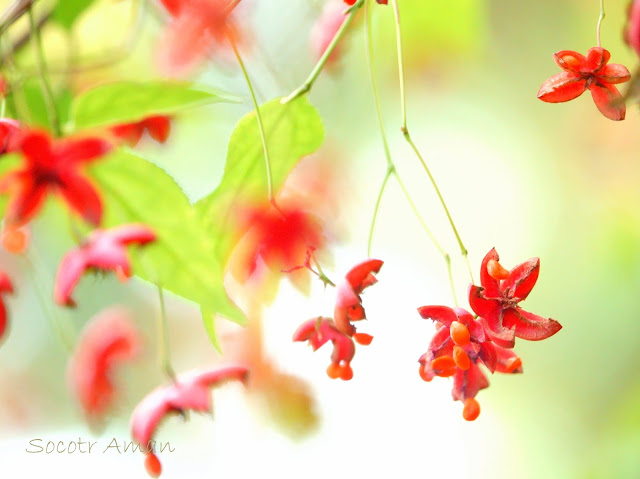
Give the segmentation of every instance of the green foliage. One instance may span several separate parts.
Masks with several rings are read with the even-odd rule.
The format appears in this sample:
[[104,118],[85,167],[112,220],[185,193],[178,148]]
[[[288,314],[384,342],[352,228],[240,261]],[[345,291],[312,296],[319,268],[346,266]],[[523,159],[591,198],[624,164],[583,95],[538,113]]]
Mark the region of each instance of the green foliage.
[[139,276],[185,298],[193,301],[209,311],[218,313],[233,321],[241,324],[245,322],[244,314],[229,300],[223,285],[224,265],[213,254],[211,239],[204,229],[189,201],[175,181],[165,171],[146,160],[123,150],[118,150],[91,169],[90,175],[96,180],[106,205],[105,220],[106,227],[129,222],[141,222],[150,226],[157,234],[158,240],[134,257],[134,271]]
[[[251,112],[242,118],[232,133],[228,148],[224,174],[220,184],[214,192],[196,203],[196,210],[203,219],[211,236],[217,238],[216,251],[220,262],[226,262],[233,243],[233,237],[222,233],[231,231],[229,212],[235,202],[267,201],[268,192],[265,161],[255,112]],[[272,177],[274,192],[279,189],[290,172],[302,157],[311,154],[321,145],[324,135],[323,123],[317,112],[303,96],[282,106],[279,99],[271,100],[260,107],[270,155]]]
[[[0,178],[10,171],[20,166],[21,160],[20,156],[17,154],[4,154],[0,159]],[[0,218],[4,216],[6,205],[7,207],[8,197],[5,193],[0,196]]]
[[52,19],[67,30],[71,29],[72,26],[76,19],[96,1],[94,0],[60,0],[56,6],[52,13]]
[[169,115],[190,107],[195,107],[218,102],[235,102],[237,98],[224,92],[198,87],[190,83],[167,81],[157,81],[143,82],[121,81],[98,86],[83,93],[76,98],[71,108],[71,122],[74,130],[80,130],[138,121],[148,116],[165,114]]
[[[46,103],[43,94],[41,83],[36,77],[25,82],[23,88],[24,98],[31,122],[30,123],[32,127],[37,127],[46,129],[52,132],[52,127],[48,116]],[[59,121],[63,123],[67,121],[69,108],[72,100],[72,93],[67,88],[55,94],[56,111],[59,117]]]

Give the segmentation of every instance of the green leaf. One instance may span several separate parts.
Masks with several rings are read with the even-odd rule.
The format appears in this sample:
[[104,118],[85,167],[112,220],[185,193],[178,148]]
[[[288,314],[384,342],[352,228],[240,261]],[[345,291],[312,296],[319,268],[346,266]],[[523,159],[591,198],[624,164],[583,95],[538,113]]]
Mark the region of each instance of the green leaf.
[[160,285],[167,290],[201,305],[205,310],[218,313],[235,322],[242,324],[246,322],[245,316],[232,302],[227,295],[223,284],[224,266],[213,254],[211,240],[189,201],[177,183],[162,169],[148,161],[124,150],[118,150],[103,161],[97,163],[90,171],[91,176],[96,180],[105,202],[105,226],[109,227],[127,222],[142,222],[151,227],[158,236],[157,241],[140,251],[134,258],[134,270],[141,278]]
[[146,117],[154,115],[173,114],[183,109],[219,102],[235,102],[239,100],[233,95],[183,82],[161,81],[141,82],[123,81],[101,85],[89,90],[78,96],[72,105],[71,114],[71,121],[74,130],[79,130],[124,123],[139,121]]
[[[232,133],[228,148],[224,173],[220,184],[214,192],[196,203],[196,209],[203,219],[212,237],[216,238],[216,252],[221,262],[225,263],[233,245],[233,238],[228,234],[231,230],[229,212],[235,201],[265,201],[269,198],[263,150],[255,113],[253,110],[241,119]],[[324,135],[323,125],[320,116],[304,96],[283,105],[278,98],[261,105],[260,110],[266,134],[271,164],[272,179],[275,192],[281,187],[289,173],[301,158],[314,152],[322,143]]]
[[60,25],[69,30],[77,18],[96,1],[94,0],[66,0],[62,1],[59,1],[52,13],[52,19],[56,21]]
[[214,348],[221,354],[223,354],[222,351],[215,328],[215,312],[211,310],[201,306],[201,313],[205,329]]

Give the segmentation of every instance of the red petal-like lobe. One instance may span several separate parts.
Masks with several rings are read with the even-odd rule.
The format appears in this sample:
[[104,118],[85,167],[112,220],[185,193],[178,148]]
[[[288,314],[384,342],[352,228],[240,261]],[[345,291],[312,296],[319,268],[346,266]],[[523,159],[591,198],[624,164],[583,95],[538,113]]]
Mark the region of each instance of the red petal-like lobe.
[[601,113],[606,117],[612,120],[617,121],[624,120],[626,113],[626,108],[622,96],[616,87],[610,84],[604,84],[592,83],[589,88],[591,92],[594,102]]
[[248,372],[245,367],[235,366],[211,371],[193,372],[179,377],[173,385],[158,388],[145,397],[137,406],[131,416],[131,424],[132,438],[144,448],[149,443],[162,419],[171,412],[181,412],[187,410],[192,410],[198,412],[211,412],[211,395],[209,388],[227,380],[237,380],[245,382]]
[[332,334],[327,334],[325,323],[329,323],[332,321],[328,318],[319,317],[317,318],[310,319],[301,324],[295,332],[293,336],[293,341],[298,342],[309,341],[309,343],[312,347],[314,351],[318,349],[332,338]]
[[61,141],[56,145],[55,152],[56,156],[60,158],[60,162],[71,165],[88,162],[102,157],[112,149],[112,145],[105,140],[98,138],[84,138],[82,139],[70,139]]
[[616,84],[623,83],[629,80],[631,76],[629,71],[624,65],[618,64],[609,64],[604,67],[597,75],[598,80],[602,83],[607,83]]
[[140,140],[143,133],[143,128],[142,123],[138,122],[136,123],[130,123],[118,125],[111,127],[111,131],[114,135],[122,140],[132,147],[136,145]]
[[561,72],[549,78],[543,83],[538,92],[537,96],[540,100],[551,103],[556,103],[569,101],[574,99],[581,95],[586,90],[586,80],[575,74],[567,72]]
[[86,221],[95,226],[99,225],[101,221],[103,211],[102,202],[94,186],[85,178],[73,172],[68,172],[61,177],[60,192],[71,208],[82,216]]
[[350,284],[356,294],[360,294],[363,290],[363,289],[372,284],[372,273],[378,273],[383,265],[383,261],[375,259],[369,259],[353,267],[345,276],[346,281]]
[[523,369],[521,364],[515,368],[513,366],[513,361],[518,359],[518,356],[512,350],[508,349],[502,348],[498,346],[495,349],[497,356],[497,364],[496,371],[502,373],[513,374],[518,373],[522,373]]
[[438,321],[444,324],[445,326],[450,327],[452,322],[458,321],[458,317],[452,308],[445,306],[439,306],[423,306],[418,308],[418,312],[422,318],[426,319],[430,319],[434,321]]
[[7,322],[7,318],[6,309],[4,303],[2,299],[0,299],[0,340],[1,342],[3,338],[6,330]]
[[47,133],[40,131],[31,131],[24,134],[20,142],[20,149],[25,157],[28,164],[31,165],[44,165],[48,166],[52,164],[51,140]]
[[480,350],[478,351],[478,355],[490,372],[494,373],[497,367],[497,363],[498,359],[495,347],[491,342],[485,342],[480,345]]
[[[499,256],[494,247],[484,257],[481,264],[480,275],[481,286],[484,288],[486,297],[491,298],[495,298],[500,296],[499,281],[490,276],[487,267],[488,262],[492,260],[499,261]],[[475,314],[479,314],[477,310]]]
[[12,283],[9,278],[5,273],[1,272],[0,273],[0,292],[4,293],[5,292],[9,293],[13,293],[14,291]]
[[58,268],[55,281],[54,290],[54,299],[57,304],[64,306],[73,306],[76,304],[71,297],[73,290],[80,280],[84,272],[87,267],[85,250],[79,249],[74,249],[67,253],[63,258]]
[[[529,294],[535,285],[539,275],[540,263],[539,258],[533,258],[515,267],[510,271],[509,276],[502,284],[502,289],[508,297],[518,298],[523,301]],[[511,291],[513,291],[513,295],[510,295]]]
[[466,399],[475,397],[480,390],[488,387],[489,383],[485,375],[476,363],[472,362],[469,369],[465,370],[458,370],[454,376],[454,383],[452,391],[452,396],[454,400],[466,401]]
[[515,327],[515,335],[520,338],[533,341],[542,340],[547,338],[558,332],[562,327],[558,322],[552,319],[548,319],[525,311],[520,308],[509,308],[504,311],[503,318],[503,325],[507,328]]
[[606,65],[610,58],[610,52],[602,47],[593,47],[588,50],[586,62],[582,68],[582,72],[587,73],[593,73],[598,74],[601,69]]
[[435,333],[430,342],[429,347],[429,351],[433,354],[428,358],[431,360],[445,353],[450,356],[453,348],[453,343],[450,339],[450,333],[448,328],[441,328]]
[[466,309],[457,307],[452,308],[458,317],[458,321],[468,326],[473,320],[474,319],[472,314],[467,311]]
[[156,236],[152,229],[146,225],[141,223],[132,223],[117,226],[110,229],[108,233],[112,240],[122,245],[127,245],[133,243],[143,245],[155,240]]
[[564,50],[554,53],[553,58],[557,65],[564,70],[570,73],[578,74],[585,65],[587,60],[585,56],[577,52],[573,51]]
[[19,171],[7,175],[3,178],[2,185],[3,190],[9,189],[12,195],[6,209],[5,217],[9,223],[24,224],[34,217],[42,207],[47,197],[47,186],[44,184],[36,184],[27,172]]
[[169,117],[165,116],[152,116],[143,121],[151,137],[155,140],[161,143],[165,143],[170,133],[171,125]]
[[485,290],[482,288],[471,284],[469,291],[469,304],[475,313],[486,320],[492,330],[497,331],[500,325],[500,316],[502,309],[501,303],[496,299],[490,299],[485,296]]
[[0,155],[18,150],[20,145],[20,123],[16,120],[8,118],[0,118]]
[[479,320],[471,320],[467,326],[469,330],[472,340],[478,343],[482,343],[486,341],[486,337],[484,327]]

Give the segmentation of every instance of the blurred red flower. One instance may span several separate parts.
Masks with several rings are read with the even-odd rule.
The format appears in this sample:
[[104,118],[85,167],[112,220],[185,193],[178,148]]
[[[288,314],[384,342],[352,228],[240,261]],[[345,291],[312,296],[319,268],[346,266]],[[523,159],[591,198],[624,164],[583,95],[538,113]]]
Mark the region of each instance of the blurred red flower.
[[96,226],[100,223],[102,216],[102,201],[94,186],[78,170],[83,164],[98,159],[111,150],[112,145],[103,139],[92,138],[52,140],[46,132],[33,131],[25,133],[19,140],[19,148],[24,158],[24,167],[9,172],[0,179],[0,192],[11,194],[5,218],[10,223],[23,224],[33,218],[40,210],[48,194],[52,192],[61,195],[71,209],[79,214],[88,222]]
[[120,280],[124,281],[131,276],[131,265],[127,255],[126,246],[131,244],[144,245],[157,239],[155,234],[148,226],[141,224],[125,224],[106,230],[97,229],[91,233],[84,244],[68,252],[61,261],[56,277],[54,291],[54,300],[61,305],[72,306],[76,304],[71,297],[74,289],[87,269],[93,269],[114,271]]
[[555,62],[564,71],[551,77],[543,83],[538,92],[538,98],[546,102],[556,103],[569,101],[579,96],[588,89],[599,111],[606,117],[612,120],[621,120],[625,119],[626,109],[622,96],[615,85],[630,80],[630,74],[627,68],[619,64],[607,64],[610,58],[610,52],[600,47],[594,47],[588,50],[586,57],[574,51],[559,51],[553,55]]
[[160,0],[171,17],[159,48],[161,64],[164,69],[176,74],[184,73],[194,67],[201,61],[206,59],[216,46],[223,45],[230,40],[234,42],[238,41],[240,36],[236,27],[230,17],[239,2],[238,0]]
[[112,307],[97,314],[86,325],[68,365],[68,382],[72,391],[79,401],[84,411],[91,420],[96,420],[103,416],[113,403],[116,396],[116,387],[113,382],[112,374],[116,365],[133,359],[140,351],[141,340],[138,333],[132,324],[131,317],[127,311],[118,307]]

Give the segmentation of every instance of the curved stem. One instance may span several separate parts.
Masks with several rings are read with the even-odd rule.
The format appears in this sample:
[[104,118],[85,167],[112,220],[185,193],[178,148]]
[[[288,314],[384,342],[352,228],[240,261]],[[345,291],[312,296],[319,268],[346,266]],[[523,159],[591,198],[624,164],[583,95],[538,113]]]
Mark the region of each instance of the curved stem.
[[394,167],[389,167],[386,172],[377,197],[375,204],[373,215],[370,226],[367,247],[367,256],[371,258],[371,252],[373,236],[374,231],[379,209],[384,191],[390,177],[394,170]]
[[422,227],[436,248],[440,253],[445,261],[450,285],[456,307],[458,303],[453,281],[450,255],[444,250],[435,237],[420,214],[410,194],[404,184],[398,172],[392,159],[384,124],[379,91],[375,67],[372,30],[372,11],[367,3],[365,3],[365,37],[367,48],[367,59],[370,81],[372,86],[375,102],[376,112],[380,134],[387,164],[387,170],[380,189],[376,203],[369,233],[368,246],[368,256],[371,256],[371,250],[373,234],[379,208],[382,196],[390,176],[393,175],[397,181],[402,191],[414,214],[419,221]]
[[597,24],[597,46],[601,48],[601,36],[600,38],[601,24],[602,22],[605,17],[604,2],[604,0],[600,0],[600,13],[599,18]]
[[160,363],[162,368],[170,379],[175,383],[176,381],[176,376],[170,361],[170,352],[168,334],[168,323],[165,304],[163,289],[158,283],[157,287],[160,305],[160,317],[159,315],[160,322],[159,327],[161,348],[160,357]]
[[37,64],[38,72],[40,78],[46,107],[49,120],[55,136],[59,137],[61,133],[58,114],[57,114],[55,102],[51,87],[47,78],[47,70],[44,53],[40,29],[36,25],[31,5],[28,9],[29,22],[33,40]]
[[459,246],[461,254],[465,261],[472,283],[474,283],[473,275],[471,269],[468,258],[468,252],[462,241],[445,201],[435,180],[422,155],[410,136],[407,124],[406,109],[406,98],[403,59],[403,55],[401,35],[400,15],[397,0],[390,0],[393,7],[395,21],[398,64],[402,113],[402,122],[401,131],[406,141],[410,145],[421,164],[429,179],[439,199]]
[[285,98],[281,100],[281,104],[286,104],[294,99],[307,93],[310,91],[317,78],[342,37],[351,23],[357,12],[365,2],[364,0],[356,0],[358,1],[347,10],[347,16],[344,20],[328,46],[310,74],[303,84]]
[[231,45],[242,72],[250,93],[256,114],[259,132],[262,144],[267,178],[268,194],[269,202],[278,209],[275,199],[273,188],[273,184],[270,159],[267,144],[266,136],[258,102],[255,93],[253,86],[244,63],[241,57],[236,44],[232,36],[228,35],[228,39]]

